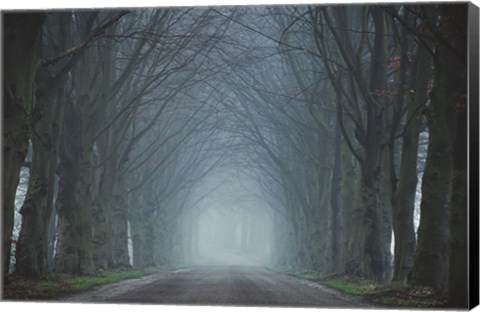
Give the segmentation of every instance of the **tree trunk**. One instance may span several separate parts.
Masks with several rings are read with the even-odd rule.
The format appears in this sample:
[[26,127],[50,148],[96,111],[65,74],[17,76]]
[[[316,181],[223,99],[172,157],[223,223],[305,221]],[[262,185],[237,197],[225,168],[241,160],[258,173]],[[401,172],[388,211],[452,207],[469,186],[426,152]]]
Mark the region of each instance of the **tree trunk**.
[[4,17],[3,68],[3,104],[3,161],[2,169],[3,181],[3,202],[2,265],[4,277],[8,273],[10,264],[11,240],[13,228],[15,205],[15,195],[19,180],[20,170],[28,150],[28,140],[30,139],[36,115],[34,96],[34,83],[37,67],[37,61],[35,53],[37,37],[45,18],[45,14],[29,13],[6,13]]
[[406,283],[410,272],[412,268],[415,255],[416,242],[413,218],[415,199],[417,180],[417,160],[420,128],[422,123],[422,112],[427,99],[427,85],[430,78],[430,73],[429,69],[431,65],[429,52],[422,44],[418,44],[415,63],[411,78],[413,80],[412,87],[415,92],[413,98],[409,100],[407,109],[406,126],[406,130],[403,138],[399,180],[393,201],[395,241],[394,262],[394,271],[393,280]]
[[[91,140],[94,129],[87,127],[89,111],[92,108],[87,81],[80,81],[74,86],[77,90],[77,99],[65,107],[63,138],[60,149],[59,178],[59,190],[56,204],[58,216],[58,244],[55,264],[57,273],[91,274],[94,272],[93,259],[92,226],[92,212],[94,176],[94,170],[92,165],[93,155],[93,147]],[[86,79],[88,72],[81,71],[77,78]],[[82,70],[87,68],[82,64],[78,64]]]
[[144,216],[144,212],[146,209],[144,194],[141,192],[137,192],[132,195],[133,200],[129,202],[129,206],[135,207],[135,210],[129,210],[129,214],[130,234],[132,242],[132,264],[134,268],[140,269],[144,268],[144,264],[143,259],[144,255],[146,231],[145,229],[147,225]]
[[145,227],[145,237],[143,242],[143,259],[142,259],[144,267],[154,267],[158,264],[155,261],[155,254],[158,247],[155,243],[159,241],[154,236],[154,224],[151,219],[147,219]]
[[[418,232],[418,245],[413,268],[411,283],[415,285],[421,285],[442,288],[447,287],[449,252],[449,219],[450,199],[452,188],[452,146],[453,120],[455,103],[454,95],[457,84],[452,82],[452,77],[457,77],[459,69],[455,60],[457,56],[452,51],[448,45],[452,39],[448,20],[449,12],[441,12],[447,15],[441,18],[442,33],[446,31],[446,44],[440,40],[437,44],[434,57],[434,85],[430,95],[431,100],[427,113],[429,132],[429,139],[428,152],[423,179],[422,190],[421,217]],[[455,9],[454,5],[449,5],[447,9]]]
[[[108,149],[104,136],[96,144],[99,155],[99,162],[103,162],[109,157],[111,158],[104,165],[100,174],[98,183],[94,185],[97,189],[92,210],[94,255],[94,261],[96,269],[104,270],[113,267],[115,262],[113,255],[112,228],[112,205],[116,205],[113,201],[112,197],[116,176],[116,172],[115,168],[116,164],[115,158]],[[99,142],[105,143],[100,144]]]
[[331,259],[330,247],[331,245],[331,234],[328,227],[330,222],[329,218],[330,210],[330,196],[331,174],[329,169],[321,170],[321,171],[317,168],[315,176],[316,183],[311,183],[316,186],[312,189],[314,201],[314,202],[310,204],[314,206],[310,209],[310,214],[307,218],[307,224],[308,232],[307,237],[309,244],[308,251],[312,260],[311,269],[318,272],[327,272]]
[[[153,228],[153,239],[151,242],[148,240],[149,236],[147,234],[147,243],[155,246],[146,250],[147,256],[148,257],[151,255],[148,255],[149,251],[153,252],[152,256],[155,264],[155,266],[161,266],[167,263],[166,253],[168,252],[167,240],[167,236],[173,235],[173,233],[169,233],[168,229],[168,225],[165,219],[165,211],[160,210],[154,219]],[[164,207],[168,206],[167,202]]]
[[[145,267],[144,262],[144,257],[145,243],[144,241],[145,237],[145,233],[142,231],[146,225],[142,221],[139,215],[135,215],[130,217],[132,244],[133,255],[132,256],[133,267],[138,269],[142,269]],[[137,213],[140,214],[142,213]]]
[[[362,249],[364,249],[362,270],[364,278],[372,279],[379,283],[385,282],[389,264],[389,252],[390,246],[386,235],[391,236],[391,226],[388,219],[388,212],[391,208],[390,204],[390,197],[382,191],[378,181],[374,181],[373,184],[364,177],[362,178],[360,191],[361,193],[362,204],[364,208],[362,219],[363,223],[362,235],[364,236]],[[390,228],[390,231],[385,230]]]
[[154,267],[158,264],[155,261],[155,255],[157,251],[158,247],[159,238],[155,234],[156,223],[155,221],[156,217],[155,210],[160,207],[153,206],[153,201],[152,204],[148,204],[143,214],[143,218],[144,222],[143,226],[144,228],[144,235],[142,243],[143,253],[143,259],[142,259],[144,267]]
[[128,250],[128,205],[123,181],[120,179],[116,181],[112,195],[114,200],[110,206],[112,209],[111,213],[112,219],[112,240],[114,264],[115,268],[131,268],[130,264]]
[[[343,271],[344,265],[344,258],[342,244],[342,237],[344,233],[342,233],[341,220],[340,193],[341,195],[341,162],[342,164],[341,153],[342,140],[340,128],[339,129],[338,124],[335,128],[335,134],[334,143],[335,145],[333,161],[333,169],[331,181],[330,200],[330,214],[329,218],[330,224],[331,241],[330,250],[331,258],[330,265],[328,269],[328,273],[339,273]],[[349,196],[353,196],[352,192]]]
[[389,182],[387,175],[389,169],[385,153],[377,142],[382,142],[380,120],[375,123],[370,123],[371,127],[367,136],[366,158],[361,170],[359,193],[360,197],[353,210],[352,219],[352,234],[345,272],[347,274],[372,279],[379,283],[386,282],[389,265],[391,228],[391,197],[386,186]]
[[392,210],[391,203],[392,194],[390,173],[392,164],[387,156],[389,151],[387,146],[388,130],[392,121],[385,109],[387,102],[385,97],[375,94],[378,90],[387,90],[386,63],[386,44],[385,35],[386,27],[385,12],[381,7],[375,6],[370,9],[375,28],[375,36],[371,60],[369,91],[373,94],[373,100],[366,98],[369,102],[367,112],[367,123],[365,139],[365,156],[362,168],[361,192],[364,208],[363,223],[365,234],[364,275],[368,278],[373,279],[380,284],[388,279],[388,273],[390,265],[390,245],[392,229],[391,214]]
[[111,225],[108,206],[109,202],[105,197],[109,195],[100,192],[100,193],[94,199],[92,207],[92,221],[93,231],[92,235],[94,251],[93,257],[94,265],[96,270],[106,270],[113,265],[113,261],[111,241]]
[[39,142],[34,137],[33,146],[37,145],[37,151],[34,151],[32,161],[31,170],[26,197],[20,212],[22,216],[22,225],[16,251],[16,273],[20,275],[36,278],[45,275],[47,271],[47,260],[48,226],[50,219],[51,210],[47,209],[47,198],[51,188],[49,172],[49,168],[52,164],[50,156],[50,150],[45,150],[43,154],[38,149]]
[[[60,176],[59,191],[57,201],[58,223],[58,238],[57,253],[55,259],[55,271],[59,273],[80,274],[93,274],[94,271],[93,260],[92,227],[91,208],[88,204],[87,197],[90,192],[88,184],[89,170],[91,170],[91,150],[85,150],[82,152],[80,147],[73,149],[68,149],[69,142],[76,141],[68,136],[66,136],[62,145],[60,156],[61,161],[59,166]],[[74,122],[70,119],[65,125],[65,129]]]
[[[363,70],[363,62],[359,56],[354,54],[355,49],[347,32],[339,32],[339,28],[348,28],[348,11],[342,7],[335,8],[333,13],[337,24],[335,28],[327,11],[322,12],[326,22],[334,37],[343,59],[350,70],[352,77],[350,81],[349,96],[357,110],[355,118],[359,121],[355,126],[355,130],[345,129],[346,140],[354,137],[348,132],[353,132],[358,142],[362,147],[362,151],[358,151],[353,143],[349,145],[351,151],[361,163],[360,197],[352,211],[352,234],[345,266],[345,273],[382,282],[387,281],[390,264],[390,250],[389,242],[391,238],[391,196],[390,181],[388,176],[391,165],[386,157],[388,151],[386,147],[391,121],[387,113],[388,101],[380,92],[386,90],[387,85],[386,66],[387,62],[386,21],[384,8],[377,6],[372,6],[367,8],[373,22],[375,33],[370,55],[370,67],[368,71]],[[350,115],[349,108],[340,102],[342,89],[336,87],[337,96],[339,121],[343,123],[344,119],[344,112]],[[338,84],[338,78],[331,72],[331,83]],[[355,92],[359,91],[360,99]]]
[[57,230],[56,232],[57,215],[55,209],[53,209],[52,212],[51,219],[49,224],[48,249],[47,253],[48,265],[48,272],[53,272],[54,270],[54,258],[55,254],[56,234]]
[[[27,192],[23,206],[20,212],[22,216],[22,226],[19,237],[20,243],[16,251],[17,260],[16,265],[16,274],[32,277],[38,277],[47,274],[49,267],[48,252],[50,224],[53,207],[55,176],[58,154],[59,143],[62,130],[63,113],[65,104],[65,97],[64,86],[67,79],[63,61],[52,65],[40,67],[36,77],[37,88],[36,93],[37,106],[42,110],[43,116],[35,127],[35,134],[32,138],[32,151],[33,156],[30,168],[30,178]],[[45,22],[47,35],[44,35],[46,42],[42,48],[42,56],[56,55],[66,49],[69,32],[70,14],[58,14],[48,18]],[[50,26],[61,24],[62,27],[55,27],[51,31]]]
[[379,115],[370,118],[366,138],[365,159],[361,167],[360,190],[360,199],[353,212],[354,227],[352,241],[352,250],[347,263],[348,269],[347,274],[359,275],[365,278],[372,279],[379,283],[386,282],[389,265],[390,251],[391,226],[391,194],[388,185],[390,181],[388,175],[390,168],[386,156],[386,148],[379,144],[384,141],[383,124]]
[[[40,83],[38,101],[39,105],[44,108],[44,115],[36,127],[36,134],[32,139],[33,156],[30,168],[30,176],[27,192],[24,203],[20,211],[22,215],[22,226],[19,237],[20,242],[17,247],[16,273],[24,276],[37,277],[46,275],[48,271],[48,257],[49,227],[53,208],[54,184],[58,145],[60,138],[64,102],[59,99],[63,94],[62,89],[51,91],[45,90],[45,85]],[[52,81],[40,74],[39,79],[47,82]],[[51,92],[50,96],[42,96]]]
[[342,252],[344,256],[341,264],[342,266],[341,272],[342,272],[348,275],[358,275],[358,272],[355,272],[355,258],[351,257],[356,248],[356,241],[359,224],[357,217],[358,211],[358,202],[360,174],[360,170],[358,162],[351,152],[343,137],[342,136],[341,151],[341,183],[340,196],[341,222],[342,244]]

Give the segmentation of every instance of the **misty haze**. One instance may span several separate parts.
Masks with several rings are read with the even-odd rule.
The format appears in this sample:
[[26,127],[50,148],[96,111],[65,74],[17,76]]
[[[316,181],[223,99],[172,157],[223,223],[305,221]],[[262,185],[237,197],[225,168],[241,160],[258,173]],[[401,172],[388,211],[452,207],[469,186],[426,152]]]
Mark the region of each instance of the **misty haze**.
[[478,153],[468,140],[468,123],[478,133],[478,103],[478,89],[467,91],[467,82],[478,77],[478,69],[469,70],[469,55],[478,55],[478,40],[468,26],[478,27],[478,8],[468,3],[442,4],[389,4],[205,7],[67,10],[24,12],[2,12],[3,53],[3,194],[2,243],[3,300],[31,300],[210,305],[374,308],[378,307],[435,308],[468,308],[479,302],[468,288],[478,284],[478,276],[469,275],[469,263],[478,263],[478,253],[467,252],[478,233],[468,231],[469,217],[478,220],[478,209],[468,210],[469,182],[478,184],[478,176],[469,172],[468,150]]

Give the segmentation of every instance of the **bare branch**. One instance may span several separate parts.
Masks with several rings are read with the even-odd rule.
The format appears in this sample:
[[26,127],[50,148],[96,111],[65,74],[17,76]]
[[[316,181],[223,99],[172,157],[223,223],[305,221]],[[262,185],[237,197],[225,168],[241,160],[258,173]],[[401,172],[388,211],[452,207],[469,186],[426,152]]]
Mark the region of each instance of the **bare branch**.
[[110,19],[105,22],[99,26],[83,40],[72,47],[68,49],[62,53],[54,57],[47,59],[41,61],[41,66],[46,66],[51,65],[55,63],[68,56],[73,55],[79,52],[88,46],[92,42],[98,38],[111,26],[119,20],[123,16],[130,13],[130,11],[122,10]]

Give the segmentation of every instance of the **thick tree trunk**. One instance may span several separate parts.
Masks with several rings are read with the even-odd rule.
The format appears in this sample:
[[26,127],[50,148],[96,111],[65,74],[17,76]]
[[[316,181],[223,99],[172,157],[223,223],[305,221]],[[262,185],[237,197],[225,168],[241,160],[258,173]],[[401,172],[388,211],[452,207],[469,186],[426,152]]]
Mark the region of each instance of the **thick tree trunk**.
[[156,244],[158,241],[154,235],[155,231],[154,227],[154,223],[151,219],[147,219],[145,227],[145,237],[143,242],[143,259],[142,259],[144,267],[154,267],[158,264],[155,261],[155,255],[158,248]]
[[[58,154],[59,143],[62,130],[63,113],[65,104],[65,95],[64,88],[67,72],[64,67],[63,61],[52,65],[40,67],[36,77],[36,94],[37,106],[42,110],[43,116],[35,127],[35,134],[32,138],[32,152],[33,156],[30,168],[30,177],[26,197],[21,211],[22,217],[22,226],[19,238],[20,243],[16,251],[17,258],[16,267],[16,274],[32,277],[38,277],[47,274],[49,267],[48,246],[50,242],[51,217],[53,208],[55,176]],[[67,46],[70,24],[70,14],[57,14],[46,19],[45,26],[47,34],[43,36],[45,43],[41,50],[43,56],[55,55],[65,50]],[[58,25],[62,26],[50,29],[52,25]]]
[[402,145],[402,154],[400,167],[399,180],[393,201],[395,241],[394,262],[394,271],[393,280],[406,283],[410,272],[412,268],[415,255],[416,242],[413,218],[415,199],[417,180],[417,161],[419,138],[419,134],[422,121],[422,112],[426,102],[427,96],[427,85],[430,78],[430,55],[426,48],[420,43],[417,48],[415,66],[411,77],[413,80],[412,87],[415,92],[413,98],[408,101],[406,129]]
[[[36,135],[32,138],[33,156],[30,168],[30,175],[26,197],[20,212],[22,216],[22,226],[19,237],[20,243],[17,247],[16,273],[23,276],[36,277],[47,275],[48,269],[48,251],[50,220],[53,208],[54,184],[58,145],[60,139],[61,125],[64,103],[59,99],[64,92],[60,89],[53,92],[48,96],[38,96],[38,102],[44,109],[44,115],[36,128]],[[40,84],[39,89],[40,93],[49,91],[43,89],[44,85]],[[48,82],[48,78],[41,75],[38,79]]]
[[159,209],[159,207],[154,206],[154,202],[151,202],[151,204],[147,204],[145,211],[143,213],[143,218],[144,222],[143,227],[144,235],[141,247],[143,251],[143,256],[142,261],[144,267],[154,267],[158,264],[155,261],[155,256],[159,247],[157,244],[160,238],[155,236],[156,230],[157,225],[155,219],[157,218],[156,216],[155,209]]
[[375,6],[370,9],[375,27],[375,36],[371,60],[369,90],[373,94],[373,100],[366,98],[368,102],[366,135],[365,136],[365,156],[362,167],[361,194],[364,207],[363,224],[365,233],[364,250],[364,271],[365,277],[373,279],[379,283],[387,281],[390,264],[390,244],[392,229],[391,211],[392,213],[391,200],[392,196],[391,191],[391,164],[387,156],[389,148],[386,144],[388,136],[388,128],[392,122],[384,108],[387,103],[385,97],[375,94],[379,90],[385,90],[387,86],[386,65],[386,42],[385,35],[386,27],[385,12],[381,7]]
[[[145,267],[144,263],[145,237],[144,229],[146,226],[143,221],[141,217],[142,213],[138,212],[129,218],[131,227],[132,247],[133,254],[132,259],[133,267],[136,268],[141,269]],[[140,208],[137,204],[137,209]]]
[[313,205],[307,218],[307,226],[308,230],[307,237],[309,244],[308,252],[309,252],[311,260],[311,266],[309,269],[319,272],[326,273],[332,260],[330,252],[331,240],[332,237],[328,227],[330,222],[329,217],[331,206],[330,208],[331,174],[329,169],[321,170],[321,171],[317,169],[316,179],[317,183],[311,183],[316,186],[312,190],[312,198],[315,198],[311,205]]
[[356,234],[360,225],[357,218],[358,216],[358,201],[360,174],[360,168],[358,163],[349,148],[344,139],[342,137],[341,152],[341,181],[340,198],[341,220],[342,246],[343,259],[341,264],[342,266],[341,272],[350,275],[355,275],[359,273],[355,271],[355,258],[350,256],[355,252],[356,246],[355,242],[357,237]]
[[[56,273],[92,274],[94,270],[93,262],[92,219],[93,187],[95,178],[92,164],[93,160],[93,146],[91,139],[94,129],[88,127],[88,116],[92,108],[87,81],[79,81],[76,85],[77,99],[65,107],[63,139],[60,146],[59,181],[59,190],[56,204],[58,216],[58,238],[57,253],[55,259]],[[79,72],[77,78],[88,79],[88,69],[82,64],[77,64]]]
[[[58,202],[59,232],[56,271],[71,273],[70,269],[79,274],[89,274],[94,272],[94,263],[101,269],[111,265],[112,259],[109,236],[110,230],[108,221],[113,219],[115,215],[106,209],[113,205],[124,211],[126,206],[123,189],[119,192],[122,200],[111,201],[109,189],[99,189],[102,182],[108,184],[110,179],[117,177],[104,175],[101,182],[94,165],[101,163],[110,155],[99,145],[102,138],[95,142],[94,138],[102,127],[103,119],[107,104],[100,90],[106,86],[91,83],[92,78],[99,74],[96,64],[99,53],[92,48],[84,51],[73,67],[72,74],[74,81],[74,99],[66,106],[63,144],[61,149],[60,176]],[[82,26],[87,34],[92,25],[87,23]],[[126,222],[120,231],[124,231],[127,238],[127,227]],[[125,239],[125,248],[128,260],[127,239]],[[95,13],[87,19],[95,18]],[[95,243],[95,262],[93,244]],[[94,222],[97,227],[94,232]]]
[[96,270],[106,270],[113,265],[113,261],[111,241],[111,225],[108,206],[109,204],[108,200],[104,197],[107,195],[100,192],[93,201],[92,210],[92,221],[93,231],[92,235],[94,252],[93,257],[94,265]]
[[132,264],[134,268],[141,269],[145,267],[144,262],[144,252],[147,247],[145,244],[146,238],[146,233],[147,221],[150,220],[145,218],[145,212],[147,208],[145,204],[145,192],[138,192],[131,195],[134,199],[129,202],[129,206],[135,207],[135,210],[129,210],[129,216],[130,232],[132,243]]
[[381,148],[379,142],[382,142],[382,122],[378,121],[369,123],[370,127],[367,136],[365,161],[361,167],[360,198],[353,211],[353,225],[351,247],[346,265],[346,274],[355,275],[374,280],[379,283],[385,282],[388,276],[390,258],[391,218],[391,195],[388,187],[389,179],[387,175],[390,168],[386,160],[385,150]]
[[3,162],[2,166],[3,186],[3,198],[2,267],[4,276],[8,273],[10,264],[11,240],[13,228],[16,190],[19,182],[20,169],[28,150],[28,144],[36,117],[34,97],[34,83],[37,67],[37,60],[35,54],[37,37],[45,18],[45,14],[28,13],[6,13],[3,20],[4,41],[3,60],[3,113]]
[[115,268],[131,268],[130,264],[128,250],[128,208],[125,188],[122,180],[117,180],[112,195],[114,201],[110,204],[112,221],[111,230],[112,228],[112,241],[114,265]]
[[390,245],[387,236],[391,238],[391,220],[388,220],[388,210],[392,209],[389,203],[391,198],[387,195],[382,193],[378,184],[376,187],[364,181],[361,190],[362,202],[365,208],[363,222],[363,227],[365,238],[363,242],[364,254],[363,273],[366,278],[372,279],[379,283],[385,283],[389,266],[389,253]]
[[[44,276],[47,272],[47,256],[48,234],[48,226],[50,218],[51,210],[47,209],[47,198],[51,188],[49,173],[49,168],[52,164],[48,149],[42,156],[40,151],[37,150],[33,155],[27,194],[23,205],[20,211],[22,218],[22,225],[16,251],[16,273],[25,276],[34,277]],[[33,146],[40,143],[34,140]]]
[[[450,47],[453,37],[449,37],[451,33],[451,27],[458,27],[448,23],[450,12],[443,11],[441,21],[442,33],[446,32],[446,41],[438,42],[435,50],[434,61],[434,86],[430,94],[431,100],[427,113],[429,129],[429,139],[428,152],[423,179],[422,190],[421,216],[418,234],[418,245],[413,268],[411,284],[443,288],[447,287],[449,254],[449,234],[450,200],[452,189],[452,149],[453,119],[456,102],[455,96],[459,84],[458,79],[451,80],[461,71],[457,65],[457,57]],[[454,11],[456,6],[452,5],[447,8]]]
[[[148,244],[151,244],[155,247],[146,249],[146,259],[152,257],[155,264],[155,266],[161,266],[167,264],[167,259],[166,255],[168,251],[168,247],[167,236],[171,236],[174,234],[169,231],[169,226],[166,221],[166,209],[164,210],[159,210],[154,220],[152,231],[153,229],[152,241],[148,241],[149,236],[147,231],[147,239]],[[168,202],[163,206],[166,207],[168,206]],[[152,254],[150,255],[150,251]]]
[[[91,209],[87,198],[90,194],[89,186],[91,175],[87,172],[91,170],[91,150],[84,150],[82,153],[80,148],[68,150],[67,145],[70,143],[63,141],[60,156],[61,161],[59,166],[60,176],[59,191],[57,201],[58,223],[58,238],[57,253],[55,257],[55,271],[59,273],[82,274],[94,274],[93,258],[92,227]],[[67,135],[65,140],[72,141]]]
[[[323,11],[323,15],[335,39],[341,54],[352,74],[351,88],[348,90],[355,101],[354,105],[358,111],[354,117],[359,121],[354,132],[356,139],[362,147],[362,151],[358,151],[353,144],[349,144],[352,153],[354,153],[361,164],[360,197],[352,211],[352,221],[351,239],[349,243],[349,250],[345,266],[345,273],[383,282],[387,280],[390,267],[390,245],[392,224],[391,217],[391,196],[390,181],[388,176],[391,165],[386,157],[387,149],[386,145],[391,121],[387,113],[388,101],[381,93],[387,86],[386,66],[387,62],[386,29],[385,10],[379,6],[371,6],[368,11],[374,24],[375,33],[370,56],[370,69],[365,73],[359,57],[353,55],[354,48],[350,41],[349,32],[339,32],[338,28],[334,26],[327,11]],[[335,21],[339,28],[348,28],[347,9],[340,7],[334,10]],[[348,110],[340,101],[339,121],[343,122],[343,112]],[[341,99],[341,89],[337,88],[337,100]],[[350,129],[345,129],[349,138],[353,138]],[[332,82],[337,84],[336,77],[332,77]],[[355,94],[358,89],[361,99]]]
[[119,235],[127,235],[127,221],[124,213],[127,213],[127,204],[125,194],[118,187],[122,188],[117,165],[118,157],[114,148],[117,144],[116,138],[113,137],[113,131],[110,131],[108,137],[111,141],[101,141],[105,144],[97,144],[97,149],[99,152],[99,162],[105,162],[97,182],[95,185],[97,191],[92,208],[93,226],[94,260],[96,269],[102,269],[115,268],[127,266],[121,257],[117,259],[115,256],[125,252],[125,246],[120,248],[120,251],[115,251],[120,245],[115,246],[115,236],[117,239],[117,244],[120,244],[120,240]]
[[97,144],[97,149],[99,152],[99,163],[110,157],[109,161],[105,163],[99,178],[98,184],[94,186],[98,188],[92,209],[94,256],[94,261],[96,269],[107,269],[115,266],[113,250],[112,225],[113,227],[112,216],[112,208],[115,204],[113,197],[113,191],[116,181],[116,158],[112,155],[112,151],[108,150],[106,145]]
[[[412,273],[411,284],[438,287],[446,287],[448,256],[449,225],[448,223],[450,202],[452,161],[451,156],[451,135],[445,110],[447,103],[443,98],[434,95],[429,110],[429,143],[428,152],[423,179],[420,223],[418,231],[418,245]],[[436,86],[441,82],[437,79]]]
[[381,141],[379,137],[375,140],[371,135],[371,148],[367,149],[367,155],[365,164],[361,168],[361,175],[359,188],[359,193],[360,197],[354,208],[352,216],[352,237],[350,241],[349,252],[347,259],[345,271],[346,274],[372,279],[379,283],[386,282],[389,267],[390,255],[391,219],[391,197],[384,185],[388,184],[388,177],[385,175],[388,170],[384,157],[377,142]]
[[296,251],[295,254],[295,261],[294,266],[304,269],[312,269],[312,260],[310,256],[309,244],[311,243],[309,237],[309,221],[307,215],[306,217],[304,209],[297,209],[295,212],[294,234]]

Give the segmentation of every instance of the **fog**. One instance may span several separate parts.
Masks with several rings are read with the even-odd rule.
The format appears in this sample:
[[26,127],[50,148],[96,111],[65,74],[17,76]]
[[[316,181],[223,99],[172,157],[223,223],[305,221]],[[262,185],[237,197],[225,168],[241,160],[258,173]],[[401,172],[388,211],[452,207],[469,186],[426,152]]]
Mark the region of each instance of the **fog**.
[[[191,195],[193,202],[197,198],[201,198],[194,209],[189,214],[195,225],[196,232],[192,243],[191,262],[195,264],[252,265],[265,265],[270,261],[271,242],[270,238],[273,232],[270,208],[260,200],[252,187],[252,181],[247,177],[230,170],[226,170],[222,172],[214,173],[205,178],[204,182],[195,188]],[[203,198],[203,194],[209,194]]]
[[223,264],[240,264],[259,265],[267,263],[269,259],[269,233],[271,226],[265,216],[260,215],[264,213],[248,214],[248,212],[224,211],[213,208],[209,208],[199,217],[199,232],[198,239],[199,259],[214,263]]

